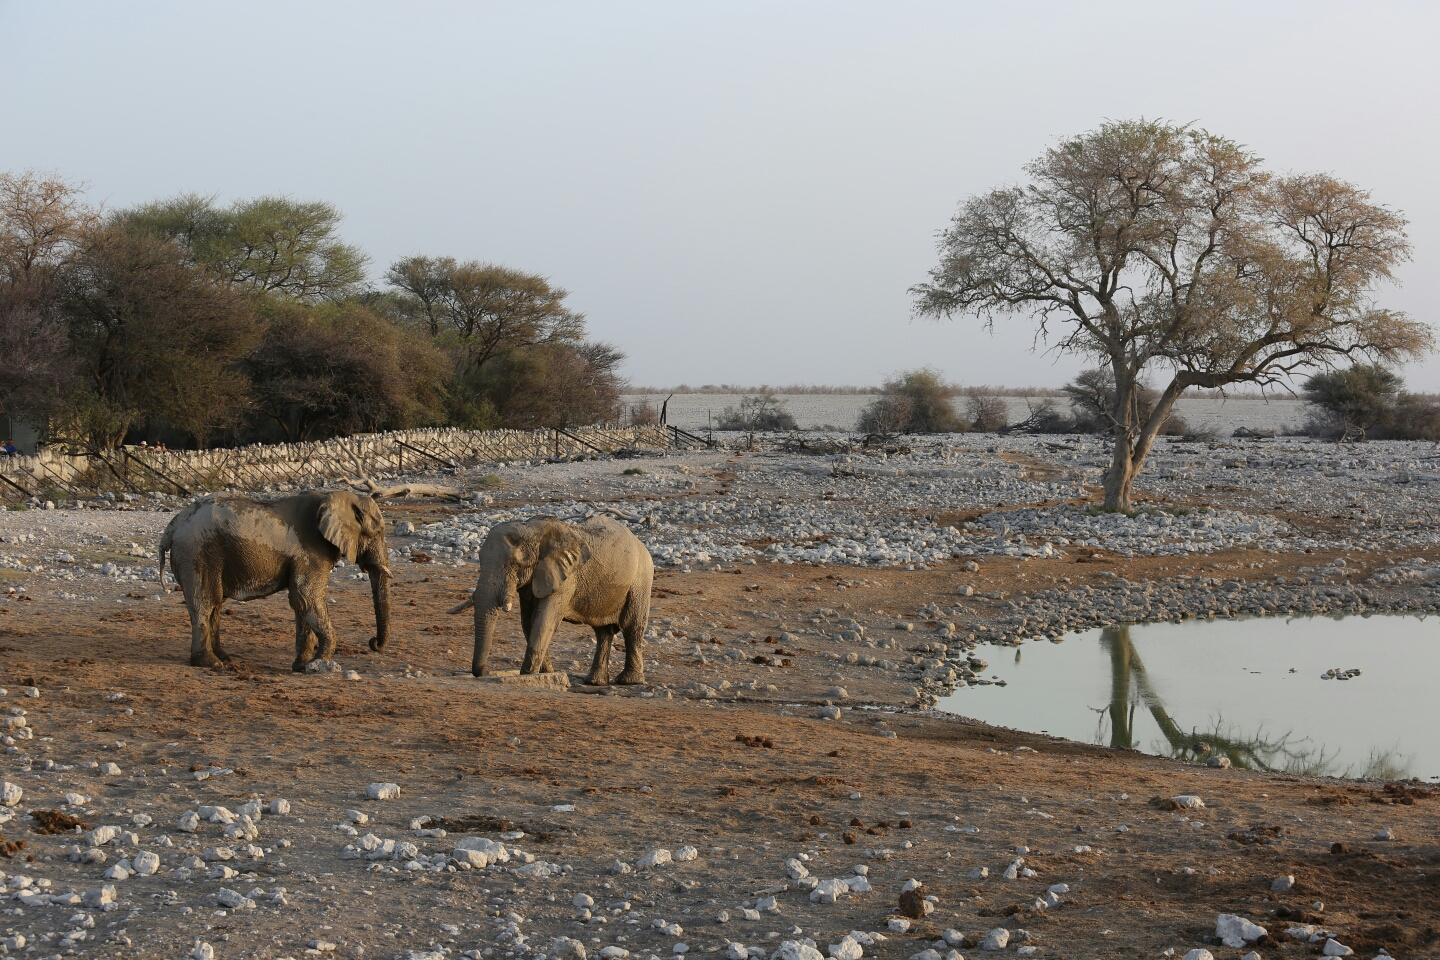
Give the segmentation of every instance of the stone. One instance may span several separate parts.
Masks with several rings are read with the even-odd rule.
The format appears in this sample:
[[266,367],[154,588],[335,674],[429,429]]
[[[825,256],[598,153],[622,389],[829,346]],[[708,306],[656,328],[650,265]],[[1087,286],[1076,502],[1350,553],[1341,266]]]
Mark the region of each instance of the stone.
[[697,859],[699,855],[698,849],[693,846],[688,845],[680,848],[673,853],[673,862],[689,862]]
[[810,894],[809,900],[813,903],[835,903],[842,895],[850,894],[851,890],[848,881],[837,879],[828,879],[818,883],[815,889]]
[[727,946],[725,956],[726,960],[748,960],[749,953],[743,944],[732,942]]
[[1228,914],[1220,914],[1216,921],[1215,935],[1224,945],[1234,948],[1240,948],[1247,944],[1267,935],[1266,928],[1245,918]]
[[257,822],[261,820],[263,813],[263,806],[261,802],[257,800],[252,800],[238,807],[236,810],[237,816],[249,818],[252,821]]
[[809,870],[797,858],[791,858],[786,861],[786,871],[790,879],[795,880],[799,880],[809,876]]
[[857,875],[845,880],[851,893],[868,893],[872,888],[866,876]]
[[905,933],[910,929],[911,923],[909,919],[901,917],[893,917],[888,919],[887,924],[887,929],[896,933]]
[[198,815],[200,819],[211,823],[220,823],[229,824],[237,818],[228,808],[221,806],[203,805],[198,808]]
[[1327,940],[1322,949],[1322,956],[1332,957],[1345,956],[1351,956],[1354,952],[1351,948],[1340,943],[1332,938]]
[[611,862],[607,868],[607,872],[613,876],[623,875],[631,873],[632,869],[631,865],[617,859]]
[[222,887],[215,893],[215,899],[217,904],[228,909],[233,909],[249,907],[254,907],[254,902],[237,891]]
[[595,902],[591,896],[581,893],[576,893],[572,899],[572,906],[579,908],[590,908],[594,906]]
[[197,831],[201,820],[195,811],[186,811],[177,821],[176,827],[179,831],[187,833],[193,833]]
[[842,712],[839,706],[829,705],[819,707],[816,714],[817,719],[828,720],[836,720],[840,719]]
[[134,873],[139,876],[152,876],[157,873],[161,865],[161,860],[158,854],[146,850],[135,857],[133,863]]
[[4,780],[0,785],[0,805],[8,807],[15,807],[20,803],[24,795],[23,789],[17,785]]
[[336,661],[332,660],[317,659],[309,662],[305,667],[304,672],[308,674],[335,673],[342,672],[344,667]]
[[980,945],[981,949],[987,951],[1002,950],[1006,948],[1010,939],[1010,931],[1005,928],[994,928],[986,932],[985,936]]
[[121,775],[122,771],[118,764],[111,762],[107,762],[100,765],[98,772],[104,776],[117,776]]
[[550,943],[550,960],[585,960],[585,945],[578,940],[573,940],[569,937],[556,937]]
[[285,815],[291,813],[291,805],[289,801],[285,799],[276,798],[271,800],[266,811],[273,815]]
[[609,945],[600,950],[599,955],[602,960],[624,960],[630,956],[629,951],[617,945]]
[[122,832],[120,827],[111,825],[104,825],[90,831],[85,835],[90,845],[97,847],[105,845],[119,838]]
[[116,902],[116,888],[112,885],[106,885],[86,892],[82,895],[82,902],[85,907],[98,908]]
[[909,960],[942,960],[942,956],[939,951],[932,948],[928,948],[910,956]]
[[1193,795],[1181,795],[1170,798],[1179,808],[1191,810],[1205,808],[1204,802],[1199,796]]
[[775,896],[764,896],[758,900],[756,908],[758,912],[762,912],[776,914],[780,913],[780,907]]
[[193,960],[214,960],[215,956],[215,952],[213,946],[207,942],[202,941],[197,939],[191,953]]
[[1392,841],[1398,839],[1397,832],[1392,828],[1388,827],[1375,834],[1373,839],[1380,841]]
[[[410,536],[414,534],[415,528],[413,522],[405,520],[398,520],[394,526],[394,535],[399,536]],[[585,954],[582,946],[577,960],[585,960]]]
[[1273,880],[1270,888],[1272,892],[1286,892],[1292,889],[1295,884],[1295,879],[1293,875],[1286,875]]
[[947,945],[957,948],[964,945],[964,937],[961,931],[952,928],[948,928],[943,932],[942,937]]
[[[504,863],[509,861],[510,854],[503,844],[483,837],[464,837],[456,843],[453,855],[456,859],[482,868],[490,863]],[[466,854],[477,854],[478,856],[466,856]],[[478,862],[482,858],[485,862]]]
[[988,868],[984,867],[976,867],[970,871],[968,875],[969,879],[984,879],[988,878],[989,874]]
[[641,869],[654,868],[672,862],[672,853],[667,849],[657,848],[648,852],[637,862],[636,866]]
[[1210,756],[1206,761],[1206,766],[1212,768],[1231,768],[1232,764],[1230,758],[1222,755]]
[[388,782],[370,783],[366,788],[366,795],[370,800],[385,801],[400,797],[401,789],[398,784]]
[[863,947],[854,937],[847,935],[838,943],[830,944],[828,949],[829,955],[834,960],[861,960],[863,953]]
[[777,950],[770,954],[770,960],[826,960],[817,948],[807,942],[794,940],[788,940],[782,942]]

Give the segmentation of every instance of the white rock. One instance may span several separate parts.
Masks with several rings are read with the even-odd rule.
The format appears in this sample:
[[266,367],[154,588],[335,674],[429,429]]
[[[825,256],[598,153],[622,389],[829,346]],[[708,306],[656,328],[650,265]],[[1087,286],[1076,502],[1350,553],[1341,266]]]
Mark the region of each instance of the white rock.
[[943,932],[942,937],[947,944],[952,947],[959,947],[964,945],[964,937],[962,932],[953,928],[948,928]]
[[863,947],[854,937],[847,935],[838,943],[829,945],[829,956],[835,960],[861,960],[863,953]]
[[[358,825],[364,825],[369,823],[369,816],[361,811],[352,809],[345,811],[345,816],[348,821]],[[428,817],[421,820],[412,821],[412,828],[428,821]]]
[[146,850],[137,855],[133,860],[134,873],[139,876],[152,876],[160,869],[161,860],[158,854]]
[[471,851],[481,854],[489,863],[504,863],[510,861],[510,854],[503,844],[483,837],[465,837],[456,843],[454,850],[454,855],[457,860],[465,860],[460,854]]
[[602,960],[626,960],[630,955],[629,951],[617,945],[608,945],[600,950],[599,955]]
[[869,892],[872,888],[866,876],[853,876],[845,881],[848,885],[851,893],[864,893]]
[[849,894],[851,890],[849,883],[845,880],[837,879],[828,879],[820,882],[810,894],[809,900],[813,903],[834,903],[843,895]]
[[1009,942],[1011,932],[1005,928],[993,928],[987,932],[980,946],[982,950],[991,951],[1005,949]]
[[748,951],[741,943],[731,942],[727,947],[725,956],[727,960],[748,960]]
[[1374,839],[1378,841],[1391,841],[1395,840],[1399,837],[1393,828],[1387,827],[1374,835]]
[[1264,936],[1268,933],[1265,928],[1245,918],[1228,914],[1220,914],[1216,922],[1215,935],[1228,947],[1239,948]]
[[1327,940],[1322,950],[1322,956],[1350,956],[1354,952],[1350,947],[1346,946],[1331,938]]
[[11,807],[17,806],[21,801],[24,795],[23,789],[17,785],[4,780],[0,785],[0,805]]
[[595,902],[591,896],[581,893],[576,893],[572,899],[572,905],[577,908],[590,908],[594,906]]
[[1271,892],[1286,892],[1293,888],[1295,883],[1295,879],[1293,875],[1286,875],[1273,880],[1271,886]]
[[658,866],[672,862],[672,854],[668,849],[656,848],[645,854],[635,865],[639,868],[654,868]]
[[549,960],[586,960],[587,954],[586,949],[582,943],[569,937],[558,937],[551,941],[548,951]]
[[228,909],[251,909],[255,907],[255,902],[237,891],[222,887],[216,892],[215,897],[217,904]]
[[1170,798],[1183,809],[1202,809],[1206,807],[1203,801],[1199,796],[1193,795],[1181,795]]
[[228,824],[236,820],[236,815],[224,806],[210,805],[202,805],[197,808],[199,818],[207,822]]
[[401,790],[398,784],[387,782],[381,783],[371,783],[366,788],[366,796],[373,800],[382,801],[395,799],[400,796]]
[[926,948],[926,949],[911,955],[909,960],[942,960],[942,955],[936,950],[932,948]]
[[122,771],[118,764],[111,762],[107,762],[100,765],[99,770],[100,774],[106,776],[116,776],[121,775]]
[[968,877],[971,879],[984,879],[988,878],[989,874],[988,868],[984,867],[976,867],[969,872]]
[[95,908],[102,907],[107,904],[114,903],[116,899],[116,888],[112,885],[105,885],[101,887],[85,892],[82,898],[83,906]]
[[103,879],[115,881],[123,881],[129,878],[132,874],[129,868],[129,861],[123,860],[109,868],[101,875]]
[[761,898],[757,902],[756,909],[760,912],[777,914],[781,911],[776,896],[766,896]]
[[236,810],[236,814],[241,817],[248,817],[251,821],[259,823],[263,815],[263,804],[258,800],[253,800],[239,806]]
[[575,804],[557,804],[550,807],[550,812],[555,813],[571,813],[575,812]]
[[207,942],[197,940],[191,954],[193,960],[214,960],[215,956],[215,952],[213,946]]
[[786,861],[786,867],[787,875],[793,880],[799,880],[809,876],[809,870],[802,862],[795,858],[791,858]]
[[673,853],[673,862],[689,862],[697,859],[699,855],[698,849],[693,846],[686,845],[680,848]]
[[176,827],[179,831],[187,833],[193,833],[197,831],[201,820],[195,811],[187,811],[178,819]]
[[96,847],[105,845],[120,837],[122,831],[120,827],[111,825],[103,825],[90,831],[85,835],[90,845]]
[[905,933],[910,929],[911,923],[909,919],[901,917],[893,917],[888,919],[886,928],[895,933]]
[[781,943],[778,949],[770,955],[770,960],[824,960],[824,956],[813,946],[802,941],[788,940]]
[[289,801],[285,799],[276,798],[271,801],[268,806],[268,812],[273,815],[285,815],[291,813],[291,805]]

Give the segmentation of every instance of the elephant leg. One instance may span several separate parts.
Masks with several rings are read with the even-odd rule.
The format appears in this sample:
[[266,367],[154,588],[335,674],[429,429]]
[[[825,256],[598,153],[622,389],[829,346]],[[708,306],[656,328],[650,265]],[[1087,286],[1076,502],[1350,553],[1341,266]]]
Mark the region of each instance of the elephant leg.
[[533,616],[531,630],[527,632],[527,649],[521,669],[521,674],[530,674],[542,672],[544,667],[550,664],[549,649],[556,629],[561,619],[561,612],[558,605],[545,602],[537,603]]
[[596,641],[596,648],[590,672],[585,682],[588,685],[608,685],[610,681],[609,672],[609,661],[613,639],[619,631],[618,626],[614,625],[594,626]]
[[212,668],[220,665],[222,661],[216,656],[215,648],[218,637],[218,620],[223,598],[218,577],[207,576],[199,570],[191,570],[186,578],[191,588],[186,594],[187,607],[192,625],[191,665]]
[[[296,659],[292,665],[292,671],[302,672],[311,661],[317,658],[328,659],[332,657],[335,649],[335,640],[322,597],[318,606],[313,603],[313,598],[304,595],[300,589],[291,589],[290,602],[296,617]],[[318,652],[316,641],[318,637]]]
[[[522,632],[527,637],[527,645],[534,622],[536,603],[533,599],[527,601],[522,597],[520,605]],[[553,662],[547,650],[546,657],[537,672],[544,673],[554,672]]]
[[645,583],[642,590],[632,591],[621,613],[620,628],[625,638],[625,667],[616,679],[617,684],[632,685],[645,683],[643,651],[644,637],[648,624],[650,584]]
[[300,611],[296,611],[295,617],[296,637],[296,658],[292,665],[292,670],[296,672],[303,671],[306,664],[315,657],[316,645],[315,636],[305,622],[305,617]]
[[223,611],[222,603],[216,603],[213,607],[211,612],[209,629],[211,640],[211,648],[216,658],[223,663],[228,664],[233,658],[222,648],[219,625],[221,615]]

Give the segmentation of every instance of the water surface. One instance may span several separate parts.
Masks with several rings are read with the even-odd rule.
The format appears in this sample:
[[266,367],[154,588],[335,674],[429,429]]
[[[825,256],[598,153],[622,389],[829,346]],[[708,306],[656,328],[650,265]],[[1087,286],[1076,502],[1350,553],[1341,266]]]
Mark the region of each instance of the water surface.
[[[1004,726],[1190,760],[1223,753],[1238,767],[1318,775],[1440,778],[1440,619],[1403,616],[1281,619],[1268,618],[1118,626],[1071,635],[1062,643],[1031,642],[1017,648],[981,647],[977,654],[990,664],[981,674],[1006,680],[1006,686],[961,687],[938,708]],[[1350,680],[1321,679],[1331,669],[1364,671]],[[1211,753],[1193,750],[1198,741],[1210,745]]]

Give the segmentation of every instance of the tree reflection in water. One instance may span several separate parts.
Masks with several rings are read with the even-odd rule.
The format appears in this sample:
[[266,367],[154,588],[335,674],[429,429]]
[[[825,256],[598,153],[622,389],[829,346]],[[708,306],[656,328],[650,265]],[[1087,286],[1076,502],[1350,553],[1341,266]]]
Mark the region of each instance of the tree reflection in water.
[[1290,732],[1278,736],[1268,735],[1262,728],[1249,735],[1218,717],[1204,733],[1193,728],[1187,733],[1172,719],[1151,683],[1131,638],[1129,624],[1103,628],[1099,642],[1111,660],[1111,690],[1108,708],[1090,708],[1098,714],[1094,743],[1105,744],[1108,725],[1110,747],[1139,750],[1135,735],[1136,708],[1142,705],[1150,714],[1163,738],[1148,752],[1188,760],[1224,755],[1237,767],[1302,775],[1370,776],[1398,779],[1406,776],[1412,759],[1400,754],[1397,747],[1382,751],[1372,751],[1363,770],[1333,769],[1336,755],[1327,755],[1323,745],[1314,745],[1305,737],[1297,738]]

